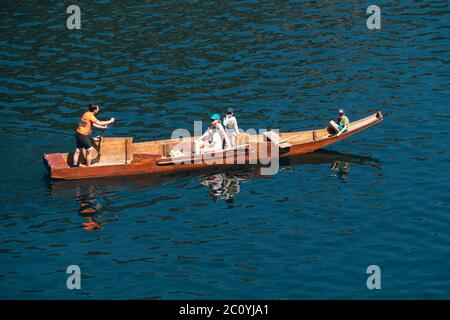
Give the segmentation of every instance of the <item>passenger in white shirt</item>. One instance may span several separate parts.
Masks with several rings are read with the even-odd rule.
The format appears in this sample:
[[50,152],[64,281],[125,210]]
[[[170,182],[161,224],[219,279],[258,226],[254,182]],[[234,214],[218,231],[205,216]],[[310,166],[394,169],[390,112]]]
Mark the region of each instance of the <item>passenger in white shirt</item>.
[[197,155],[212,152],[218,152],[223,150],[223,140],[218,130],[214,124],[210,124],[207,131],[199,138],[195,142],[195,154]]
[[213,114],[210,119],[212,120],[211,124],[215,126],[222,138],[225,142],[225,144],[227,147],[231,145],[230,139],[229,138],[225,131],[223,126],[221,123],[220,116],[217,114]]
[[236,146],[237,135],[239,134],[239,130],[237,120],[235,116],[232,114],[234,114],[234,110],[232,108],[228,108],[226,114],[225,118],[223,120],[223,124],[225,128],[225,131],[230,141],[230,145],[225,146],[228,148],[231,148]]

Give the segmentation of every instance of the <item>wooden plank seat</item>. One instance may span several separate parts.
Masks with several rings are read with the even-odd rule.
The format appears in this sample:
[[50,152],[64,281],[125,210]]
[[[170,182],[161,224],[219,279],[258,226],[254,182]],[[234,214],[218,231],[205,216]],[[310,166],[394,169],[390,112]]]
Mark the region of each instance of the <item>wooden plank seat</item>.
[[272,131],[267,131],[262,134],[266,137],[266,138],[276,145],[281,149],[289,148],[293,145],[292,144],[288,142],[281,139],[281,138],[276,132]]
[[159,165],[177,164],[194,162],[195,161],[200,161],[214,158],[218,154],[223,154],[223,157],[228,157],[226,156],[234,157],[234,151],[243,150],[248,151],[249,144],[245,144],[231,148],[222,150],[218,152],[211,152],[198,155],[187,155],[179,157],[161,157],[156,160],[156,164]]

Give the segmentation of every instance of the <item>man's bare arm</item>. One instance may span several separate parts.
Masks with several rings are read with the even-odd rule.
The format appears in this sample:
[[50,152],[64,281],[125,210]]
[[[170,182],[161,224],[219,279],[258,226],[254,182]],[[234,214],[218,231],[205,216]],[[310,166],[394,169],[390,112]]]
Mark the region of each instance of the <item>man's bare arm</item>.
[[337,136],[339,136],[344,132],[349,129],[347,128],[350,126],[346,125],[345,125],[343,129],[339,132],[338,131]]
[[115,120],[116,119],[112,118],[111,119],[107,121],[103,121],[97,120],[98,121],[94,123],[94,125],[96,124],[102,126],[106,126],[114,122]]
[[225,140],[225,142],[227,146],[231,146],[231,143],[229,138],[224,129],[222,125],[219,125],[218,127],[220,132],[222,136]]
[[207,130],[204,134],[195,140],[197,142],[201,142],[199,141],[205,140],[208,135],[208,134]]
[[107,127],[107,125],[100,125],[96,123],[93,123],[93,126],[99,129],[106,129]]
[[236,120],[235,127],[236,134],[239,134],[239,130],[238,125]]

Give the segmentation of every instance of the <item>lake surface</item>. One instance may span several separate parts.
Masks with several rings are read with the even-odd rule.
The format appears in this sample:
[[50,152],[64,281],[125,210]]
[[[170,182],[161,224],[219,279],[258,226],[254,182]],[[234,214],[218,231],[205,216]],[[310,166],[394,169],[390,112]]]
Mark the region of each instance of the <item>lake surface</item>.
[[[377,1],[381,9],[381,30],[367,30],[366,2],[357,2],[219,1],[76,1],[81,9],[81,30],[66,29],[66,3],[43,4],[37,1],[3,1],[0,16],[0,105],[1,129],[0,299],[117,299],[121,298],[186,299],[450,299],[449,99],[450,77],[449,7],[447,1]],[[344,107],[352,121],[381,109],[386,119],[378,125],[316,153],[284,161],[277,176],[261,176],[255,168],[178,175],[65,182],[48,180],[42,165],[42,153],[73,151],[73,131],[88,103],[98,103],[102,108],[99,119],[117,118],[107,136],[131,136],[137,141],[169,138],[174,128],[192,129],[194,119],[206,122],[210,113],[223,113],[227,106],[234,106],[241,129],[278,128],[283,131],[298,131],[324,127],[338,107]],[[78,265],[82,272],[81,290],[67,290],[67,266]],[[381,290],[368,290],[366,268],[372,264],[381,267]]]

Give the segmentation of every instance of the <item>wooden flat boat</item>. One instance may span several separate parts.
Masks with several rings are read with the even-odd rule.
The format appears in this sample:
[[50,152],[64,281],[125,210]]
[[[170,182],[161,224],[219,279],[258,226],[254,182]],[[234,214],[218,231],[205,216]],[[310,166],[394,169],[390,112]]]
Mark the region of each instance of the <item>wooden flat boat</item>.
[[[72,167],[73,153],[55,153],[43,155],[44,165],[53,179],[65,179],[69,180],[160,173],[172,173],[202,169],[212,169],[227,166],[242,166],[262,163],[267,164],[270,159],[292,157],[300,154],[312,152],[346,138],[378,123],[384,119],[380,111],[371,115],[350,123],[349,130],[339,136],[335,135],[330,135],[326,128],[307,131],[278,133],[274,131],[270,131],[254,135],[243,133],[238,136],[236,148],[214,153],[210,153],[199,155],[191,155],[190,151],[194,149],[194,138],[185,138],[139,142],[133,142],[133,138],[104,138],[99,141],[92,139],[94,149],[92,157],[92,165],[88,167],[84,166]],[[174,158],[168,156],[170,151],[176,149],[186,155]],[[80,161],[84,161],[83,154]]]

